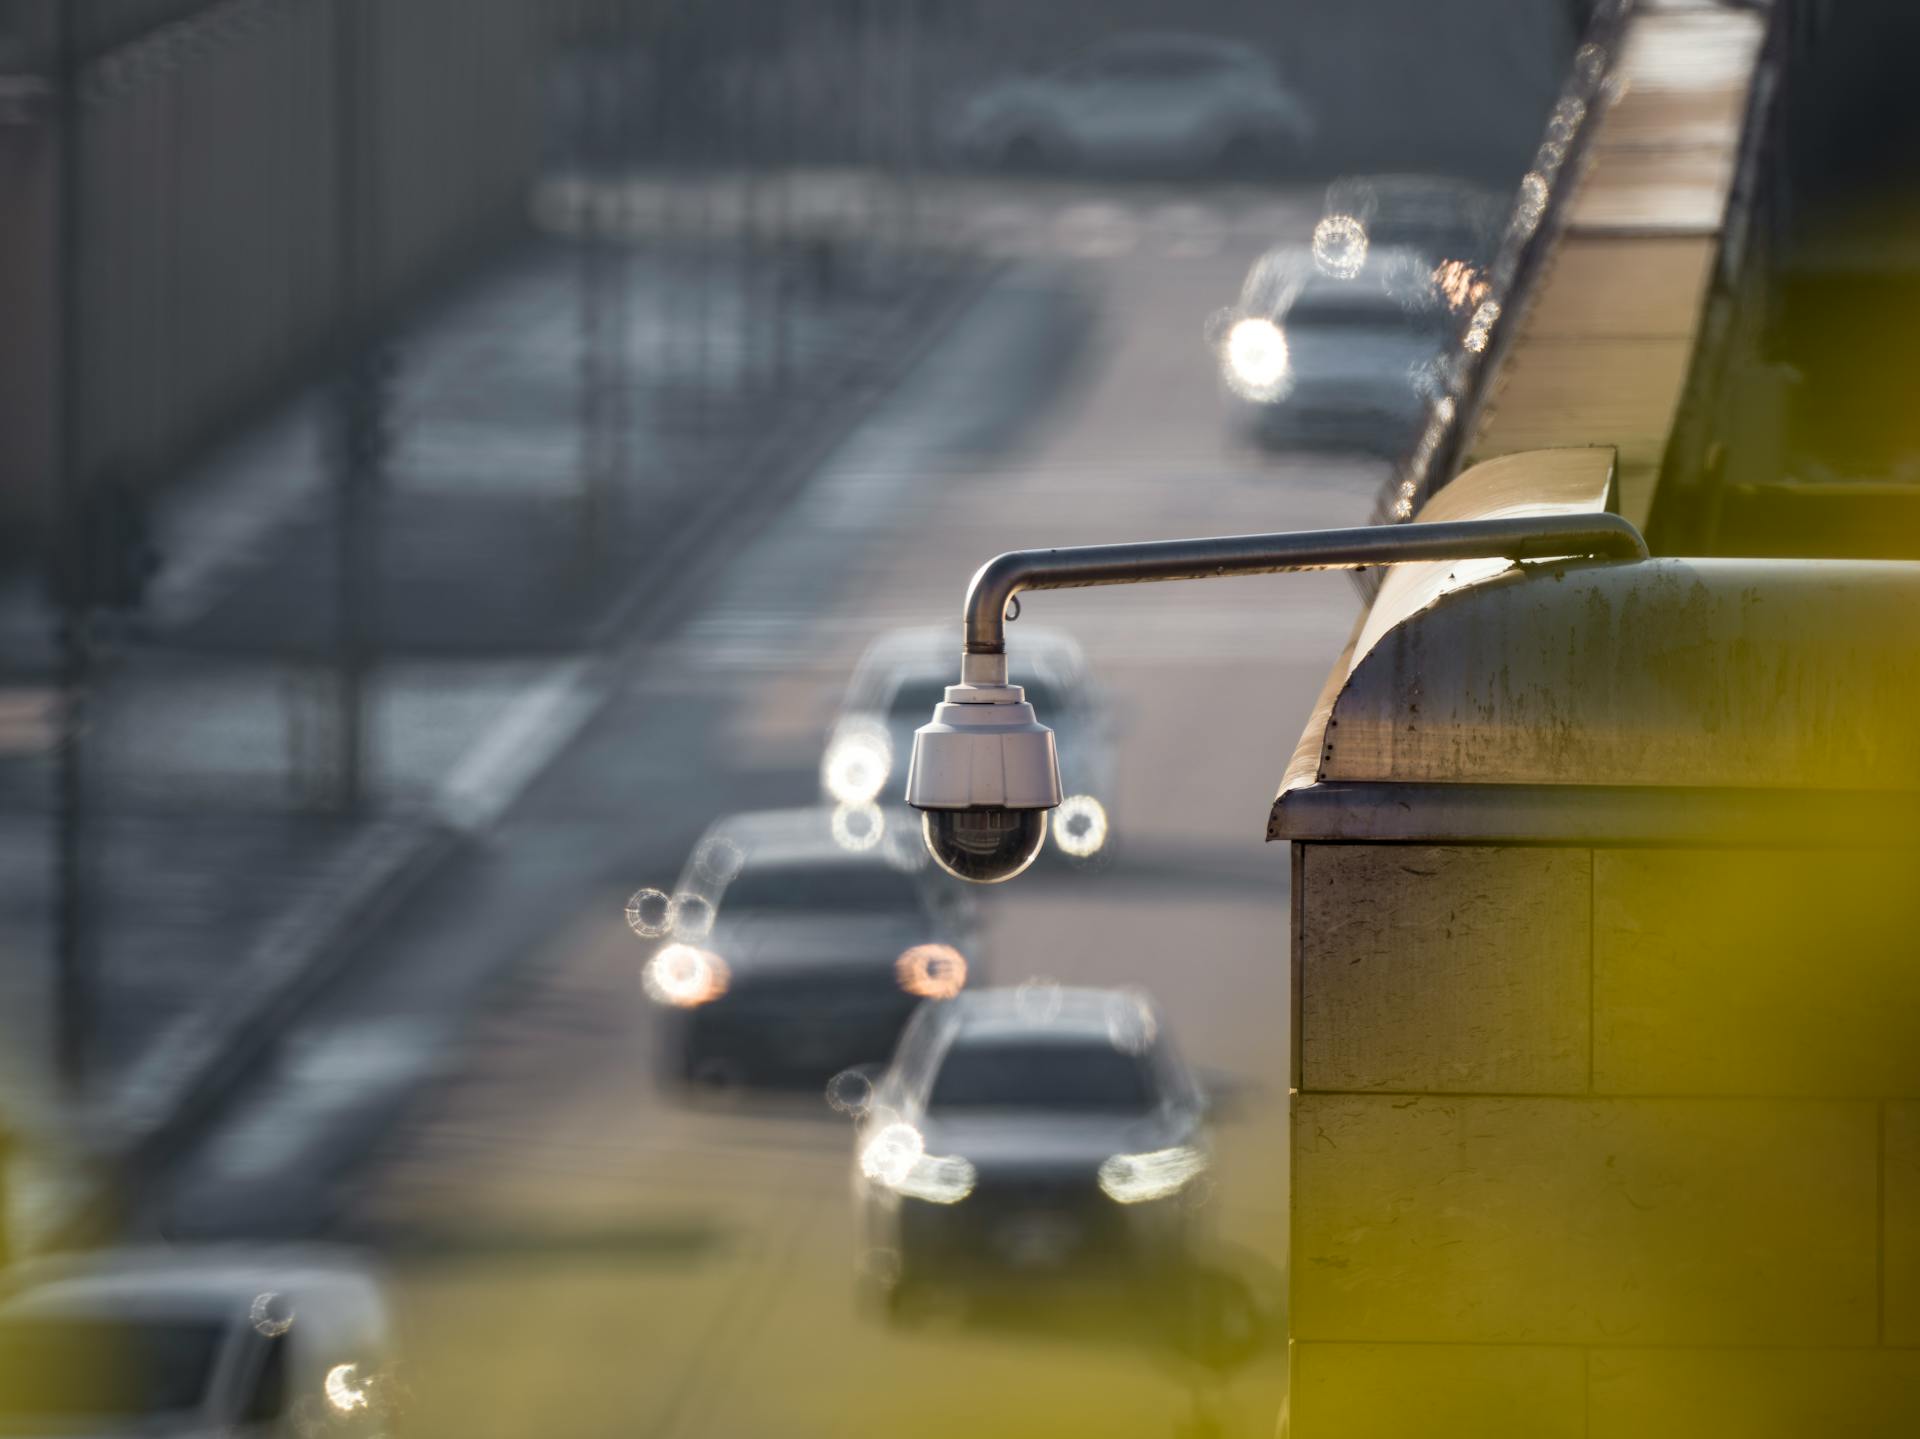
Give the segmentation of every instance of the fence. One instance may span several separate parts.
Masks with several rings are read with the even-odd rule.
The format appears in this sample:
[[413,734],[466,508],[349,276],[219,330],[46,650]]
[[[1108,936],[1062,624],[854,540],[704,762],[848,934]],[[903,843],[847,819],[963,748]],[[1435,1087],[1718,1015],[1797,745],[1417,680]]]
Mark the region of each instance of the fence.
[[[82,487],[104,472],[134,490],[158,482],[195,449],[325,354],[353,326],[400,302],[447,261],[518,213],[536,147],[539,0],[235,0],[191,6],[166,0],[74,0],[71,60],[78,72],[79,148],[73,244],[59,242],[57,89],[62,67],[55,3],[17,0],[0,15],[0,51],[15,74],[9,124],[0,125],[0,189],[14,199],[0,214],[0,313],[8,317],[0,350],[0,519],[15,550],[45,531],[58,406],[57,266],[77,265],[82,420],[71,472]],[[359,280],[350,279],[348,244],[360,230]],[[355,134],[380,138],[350,154]]]

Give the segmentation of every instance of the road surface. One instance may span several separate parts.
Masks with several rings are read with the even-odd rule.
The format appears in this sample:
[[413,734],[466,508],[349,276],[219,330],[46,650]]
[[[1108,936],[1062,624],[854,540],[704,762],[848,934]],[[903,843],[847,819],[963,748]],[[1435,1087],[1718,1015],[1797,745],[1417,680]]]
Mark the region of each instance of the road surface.
[[1260,454],[1237,439],[1202,337],[1207,314],[1230,301],[1261,242],[1305,238],[1318,196],[1273,205],[1275,235],[1229,233],[1218,246],[1028,257],[1005,268],[751,547],[724,557],[659,632],[638,636],[614,696],[509,810],[368,939],[353,976],[315,1009],[197,1150],[160,1206],[168,1229],[198,1235],[328,1234],[371,1246],[390,1267],[405,1345],[403,1421],[411,1432],[468,1436],[1002,1434],[1270,1433],[1284,1391],[1288,879],[1285,848],[1261,842],[1267,806],[1319,683],[1355,619],[1354,591],[1338,576],[1295,576],[1029,596],[1026,617],[1077,633],[1117,704],[1121,733],[1112,861],[1087,873],[1039,873],[983,896],[994,978],[1140,984],[1159,997],[1194,1063],[1231,1081],[1209,1207],[1227,1327],[1261,1324],[1257,1342],[1208,1363],[1166,1340],[1179,1327],[1104,1310],[938,1315],[903,1333],[885,1330],[857,1304],[848,1187],[849,1131],[812,1095],[683,1106],[655,1090],[639,970],[647,951],[622,923],[622,900],[640,885],[670,886],[695,835],[726,811],[812,801],[820,745],[851,663],[872,634],[899,623],[955,622],[967,577],[983,559],[1012,546],[1362,523],[1381,474],[1372,461]]

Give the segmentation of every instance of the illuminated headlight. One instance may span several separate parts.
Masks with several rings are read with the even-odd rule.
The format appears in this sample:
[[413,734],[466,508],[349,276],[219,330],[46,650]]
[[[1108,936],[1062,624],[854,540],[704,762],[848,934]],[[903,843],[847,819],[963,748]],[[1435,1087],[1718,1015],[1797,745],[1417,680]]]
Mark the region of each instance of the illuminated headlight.
[[1279,325],[1267,318],[1255,316],[1240,319],[1228,330],[1224,347],[1224,360],[1227,381],[1237,392],[1249,398],[1261,399],[1276,398],[1287,389],[1291,373],[1290,352],[1285,333]]
[[840,805],[856,807],[871,804],[882,791],[892,770],[892,745],[883,726],[862,724],[843,726],[827,750],[822,763],[822,784],[827,791]]
[[1099,800],[1090,795],[1081,794],[1067,797],[1054,813],[1051,827],[1055,844],[1063,853],[1075,858],[1088,858],[1099,852],[1107,843],[1109,827],[1106,811]]
[[895,963],[896,979],[903,990],[919,997],[940,1000],[951,999],[958,995],[967,983],[968,969],[964,956],[951,945],[927,943],[910,947],[899,956]]
[[901,1195],[943,1205],[958,1203],[973,1191],[977,1176],[974,1167],[962,1157],[926,1155],[922,1134],[910,1124],[899,1122],[884,1125],[860,1153],[861,1170],[866,1177]]
[[1112,1199],[1124,1205],[1163,1199],[1174,1195],[1206,1168],[1206,1158],[1198,1149],[1181,1146],[1140,1154],[1112,1156],[1101,1165],[1098,1174],[1099,1187]]
[[643,971],[643,986],[650,999],[666,1007],[693,1008],[720,998],[727,991],[730,977],[726,964],[717,954],[682,943],[668,944],[648,961]]
[[335,1365],[327,1371],[323,1383],[324,1392],[329,1403],[337,1411],[344,1414],[368,1409],[370,1401],[370,1387],[357,1364],[344,1363]]

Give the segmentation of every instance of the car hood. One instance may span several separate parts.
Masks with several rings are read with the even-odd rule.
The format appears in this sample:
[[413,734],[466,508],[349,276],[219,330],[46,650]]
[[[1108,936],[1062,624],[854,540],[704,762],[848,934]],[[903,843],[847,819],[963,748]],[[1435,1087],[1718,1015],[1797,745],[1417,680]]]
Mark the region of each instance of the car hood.
[[746,974],[851,969],[889,970],[902,951],[913,945],[936,940],[955,942],[951,936],[936,933],[927,918],[908,914],[785,914],[719,919],[704,946],[720,956],[736,977]]
[[983,1178],[1091,1176],[1105,1160],[1117,1154],[1146,1152],[1192,1141],[1192,1125],[1166,1115],[1036,1114],[1014,1111],[982,1111],[946,1116],[926,1116],[920,1125],[928,1154],[966,1158]]

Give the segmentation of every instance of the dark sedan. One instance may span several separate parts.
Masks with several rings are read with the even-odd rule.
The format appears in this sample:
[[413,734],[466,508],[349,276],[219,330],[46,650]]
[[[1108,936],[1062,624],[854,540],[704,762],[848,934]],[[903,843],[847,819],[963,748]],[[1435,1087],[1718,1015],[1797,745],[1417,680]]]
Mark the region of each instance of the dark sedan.
[[645,987],[661,1018],[663,1063],[668,1078],[717,1088],[752,1082],[823,1080],[838,1069],[887,1056],[919,1002],[956,995],[977,963],[972,905],[956,883],[927,865],[912,816],[901,810],[872,808],[852,827],[846,811],[804,809],[737,815],[718,823],[702,838],[672,899],[662,944],[645,966]]

